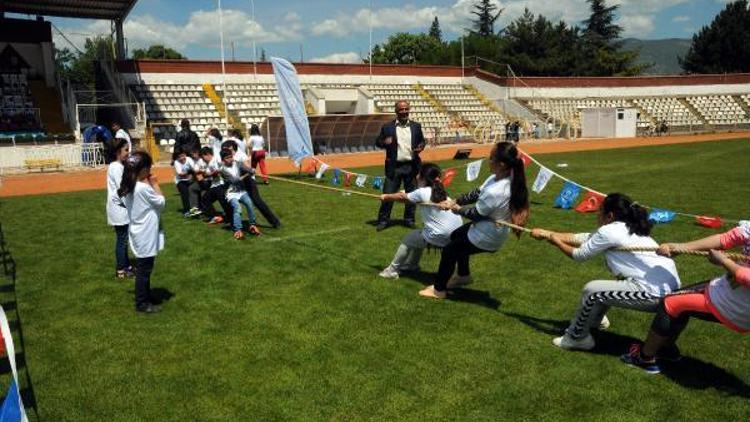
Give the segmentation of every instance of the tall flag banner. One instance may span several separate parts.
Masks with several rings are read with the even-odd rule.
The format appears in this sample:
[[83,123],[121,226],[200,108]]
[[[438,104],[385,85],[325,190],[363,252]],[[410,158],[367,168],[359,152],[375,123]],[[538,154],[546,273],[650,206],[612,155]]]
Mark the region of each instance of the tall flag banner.
[[272,56],[271,61],[276,82],[280,106],[283,116],[289,157],[298,167],[303,157],[313,156],[313,151],[308,119],[305,109],[305,105],[296,71],[293,65],[285,59]]
[[721,217],[701,216],[697,216],[696,219],[697,224],[708,228],[717,229],[721,227],[723,223]]
[[323,163],[322,163],[315,176],[317,180],[318,179],[321,179],[323,175],[325,172],[329,167],[327,164]]
[[355,180],[355,184],[357,187],[364,188],[366,183],[367,177],[367,175],[363,174],[358,174]]
[[670,222],[675,219],[676,214],[675,212],[668,210],[653,208],[650,214],[649,213],[648,219],[654,223],[666,223]]
[[545,188],[549,181],[550,181],[554,174],[553,172],[545,167],[541,167],[532,187],[533,191],[538,194],[542,192]]
[[332,185],[337,185],[341,184],[341,170],[337,168],[334,168],[333,175],[331,182]]
[[344,176],[344,186],[346,187],[350,187],[351,185],[351,180],[354,175],[355,177],[355,174],[354,173],[350,173],[346,172]]
[[450,168],[445,171],[443,175],[442,181],[441,181],[444,187],[448,187],[451,185],[454,178],[457,172],[454,168]]
[[523,152],[519,152],[520,159],[522,160],[525,168],[526,168],[530,165],[532,161],[530,157],[525,153]]
[[577,185],[567,180],[564,184],[562,189],[555,200],[554,206],[564,209],[568,209],[572,208],[576,200],[580,193],[580,187]]
[[12,378],[8,392],[0,410],[0,421],[5,422],[28,422],[23,403],[18,390],[18,382],[16,362],[15,360],[16,356],[12,336],[6,315],[2,307],[0,307],[0,330],[4,343],[12,374]]
[[579,205],[575,209],[575,211],[583,213],[593,212],[597,212],[603,203],[605,196],[599,193],[588,191]]
[[476,180],[479,176],[481,169],[481,165],[483,160],[478,160],[468,164],[467,169],[467,181],[471,182],[472,181]]
[[378,190],[382,189],[384,180],[385,179],[381,176],[376,176],[373,180],[373,188]]

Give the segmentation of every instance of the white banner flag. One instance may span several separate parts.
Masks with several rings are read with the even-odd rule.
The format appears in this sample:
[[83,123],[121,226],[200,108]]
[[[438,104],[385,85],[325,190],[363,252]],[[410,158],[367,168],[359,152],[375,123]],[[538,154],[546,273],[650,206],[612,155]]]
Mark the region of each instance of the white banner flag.
[[545,188],[551,178],[553,177],[554,173],[545,167],[541,167],[534,183],[532,189],[537,194],[542,192]]
[[315,176],[317,180],[318,179],[321,179],[324,173],[329,167],[327,164],[323,163],[322,163]]
[[481,165],[483,160],[478,160],[468,164],[467,169],[467,181],[471,182],[472,181],[476,180],[479,176],[481,169]]
[[367,175],[363,174],[358,174],[356,180],[355,179],[355,184],[357,187],[364,188],[366,183],[367,177]]

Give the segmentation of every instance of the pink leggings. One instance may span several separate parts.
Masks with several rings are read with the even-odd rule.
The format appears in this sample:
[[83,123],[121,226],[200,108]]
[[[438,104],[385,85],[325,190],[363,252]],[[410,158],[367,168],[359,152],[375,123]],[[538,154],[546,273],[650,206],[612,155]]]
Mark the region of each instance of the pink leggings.
[[259,164],[261,174],[265,182],[268,180],[268,175],[266,167],[265,160],[266,153],[263,149],[258,151],[252,151],[251,156],[251,164],[254,170]]

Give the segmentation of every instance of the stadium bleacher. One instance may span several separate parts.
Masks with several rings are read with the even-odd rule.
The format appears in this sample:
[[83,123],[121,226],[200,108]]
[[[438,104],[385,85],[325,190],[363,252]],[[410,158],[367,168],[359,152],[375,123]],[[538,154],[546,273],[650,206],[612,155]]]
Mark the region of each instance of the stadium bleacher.
[[35,109],[26,75],[22,73],[2,73],[0,77],[0,131],[36,131],[41,130],[41,124],[37,110]]

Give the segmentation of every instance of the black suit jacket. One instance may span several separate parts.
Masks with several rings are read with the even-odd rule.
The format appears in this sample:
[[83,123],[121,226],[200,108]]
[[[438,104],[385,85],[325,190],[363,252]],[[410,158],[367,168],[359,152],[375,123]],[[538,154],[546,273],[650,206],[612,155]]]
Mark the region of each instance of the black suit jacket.
[[[395,175],[395,170],[397,159],[398,142],[396,128],[396,120],[383,125],[375,143],[378,148],[385,149],[386,153],[385,166],[385,176],[391,178]],[[419,152],[425,147],[425,141],[421,126],[418,122],[409,121],[411,132],[411,136],[412,158],[411,162],[412,166],[412,172],[415,177],[421,163]],[[384,141],[390,137],[393,141],[387,146]]]

